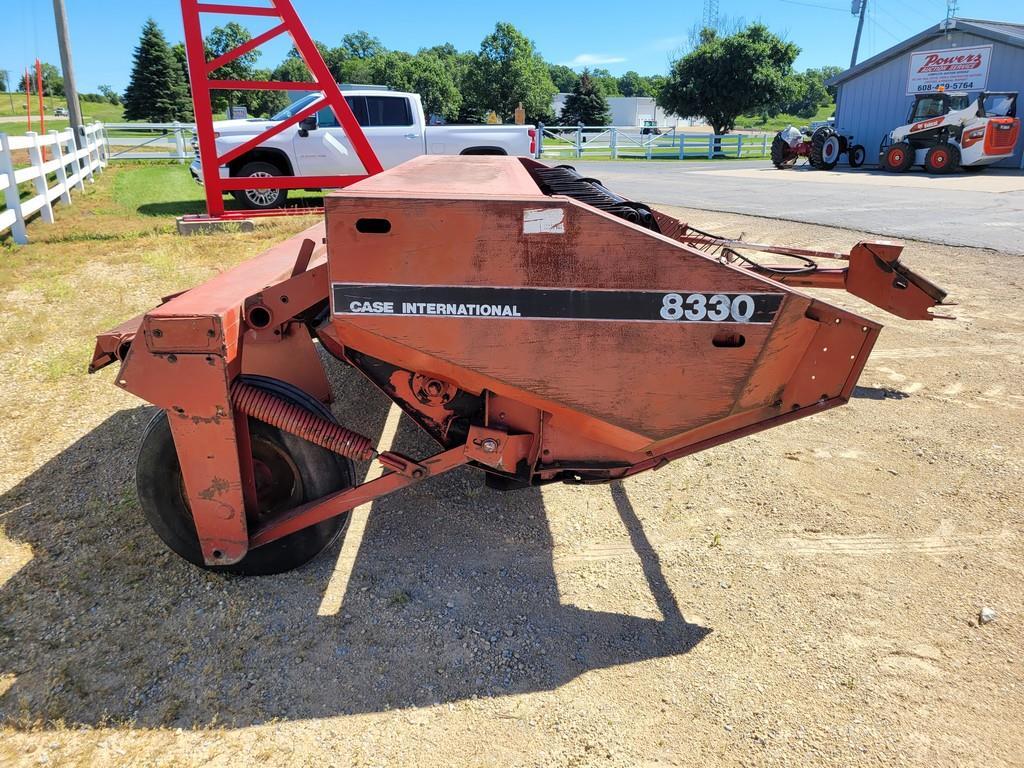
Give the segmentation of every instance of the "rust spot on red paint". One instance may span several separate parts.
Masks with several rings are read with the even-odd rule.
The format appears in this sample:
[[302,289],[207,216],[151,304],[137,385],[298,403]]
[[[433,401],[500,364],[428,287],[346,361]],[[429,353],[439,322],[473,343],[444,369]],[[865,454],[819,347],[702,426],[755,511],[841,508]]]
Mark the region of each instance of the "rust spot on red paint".
[[215,476],[212,480],[210,485],[199,493],[200,498],[210,501],[214,500],[216,496],[224,494],[230,489],[230,485],[228,481],[222,478]]

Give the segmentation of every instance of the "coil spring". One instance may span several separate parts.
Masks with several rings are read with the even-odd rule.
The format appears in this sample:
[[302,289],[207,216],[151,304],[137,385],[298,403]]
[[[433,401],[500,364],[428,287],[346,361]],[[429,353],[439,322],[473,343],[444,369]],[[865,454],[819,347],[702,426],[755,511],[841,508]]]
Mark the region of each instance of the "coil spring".
[[242,413],[336,453],[354,460],[368,461],[376,455],[371,441],[366,437],[332,422],[274,395],[236,380],[231,387],[231,399],[234,407]]

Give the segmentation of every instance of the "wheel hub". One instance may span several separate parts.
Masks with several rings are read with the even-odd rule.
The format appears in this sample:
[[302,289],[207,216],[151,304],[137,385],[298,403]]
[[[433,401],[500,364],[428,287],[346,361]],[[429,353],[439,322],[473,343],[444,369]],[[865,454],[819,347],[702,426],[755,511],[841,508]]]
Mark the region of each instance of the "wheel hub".
[[[245,196],[254,204],[262,206],[266,206],[272,204],[275,200],[278,194],[278,190],[268,189],[251,189],[245,191]],[[272,178],[273,174],[263,171],[258,171],[249,174],[249,178]]]
[[252,440],[253,468],[257,499],[257,515],[262,516],[272,515],[301,504],[303,493],[300,473],[290,456],[280,447],[269,441],[254,436]]

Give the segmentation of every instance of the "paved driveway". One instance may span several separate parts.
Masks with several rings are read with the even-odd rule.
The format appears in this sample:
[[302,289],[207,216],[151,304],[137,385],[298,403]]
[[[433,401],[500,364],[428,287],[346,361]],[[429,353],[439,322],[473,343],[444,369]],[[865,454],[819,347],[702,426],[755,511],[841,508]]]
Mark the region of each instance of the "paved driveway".
[[953,245],[984,247],[1024,256],[1024,172],[990,169],[980,173],[936,177],[917,172],[894,176],[877,170],[838,169],[829,173],[804,167],[785,171],[776,170],[765,161],[670,162],[666,161],[606,162],[568,161],[587,175],[601,179],[612,190],[640,201],[755,215],[862,230],[883,235]]

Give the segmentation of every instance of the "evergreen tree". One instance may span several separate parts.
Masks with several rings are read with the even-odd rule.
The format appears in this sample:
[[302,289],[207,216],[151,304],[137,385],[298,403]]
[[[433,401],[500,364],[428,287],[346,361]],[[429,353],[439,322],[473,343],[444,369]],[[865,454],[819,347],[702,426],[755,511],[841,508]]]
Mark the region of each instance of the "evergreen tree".
[[559,121],[564,125],[575,125],[581,122],[585,125],[608,125],[611,120],[607,101],[588,71],[584,70],[575,88],[566,98]]
[[149,19],[144,26],[139,44],[134,53],[134,61],[130,82],[124,94],[125,109],[124,114],[127,120],[162,122],[192,119],[192,108],[179,62],[173,54],[163,34],[153,19]]

